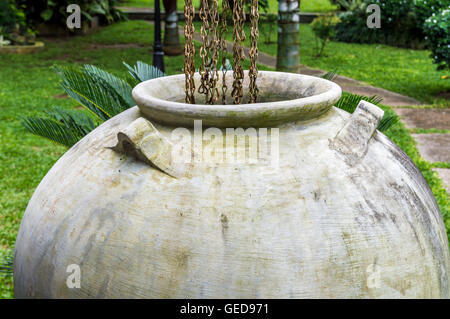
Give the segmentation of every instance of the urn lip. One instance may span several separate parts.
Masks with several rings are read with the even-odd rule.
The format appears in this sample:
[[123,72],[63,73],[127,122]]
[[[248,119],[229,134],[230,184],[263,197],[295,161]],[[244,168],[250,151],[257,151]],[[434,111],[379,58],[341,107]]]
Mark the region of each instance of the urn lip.
[[[202,120],[203,126],[226,127],[259,127],[313,119],[329,111],[342,95],[342,88],[335,83],[321,78],[301,74],[269,71],[258,71],[257,84],[262,98],[268,100],[252,104],[217,104],[213,105],[184,103],[185,93],[185,75],[181,74],[157,78],[140,83],[133,90],[132,95],[142,114],[150,120],[172,126],[194,126],[194,120]],[[225,77],[228,87],[227,95],[230,95],[233,78],[233,72],[228,70]],[[245,71],[244,84],[244,99],[247,98],[249,80],[247,71]],[[194,77],[197,91],[200,81],[200,76],[197,72]],[[218,88],[219,92],[222,84],[222,72],[219,72]],[[272,96],[276,96],[275,100],[271,102]]]

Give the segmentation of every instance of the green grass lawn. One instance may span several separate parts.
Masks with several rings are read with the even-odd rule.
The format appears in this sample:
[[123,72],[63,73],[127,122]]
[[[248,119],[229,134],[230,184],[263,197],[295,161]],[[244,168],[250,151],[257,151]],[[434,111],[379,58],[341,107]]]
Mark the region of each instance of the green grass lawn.
[[[8,54],[0,55],[1,66],[0,71],[0,177],[0,251],[0,256],[12,251],[21,219],[27,204],[37,185],[47,172],[66,149],[42,138],[26,133],[17,118],[22,115],[41,114],[46,109],[53,106],[60,106],[71,109],[79,107],[74,101],[61,95],[64,91],[59,87],[58,78],[50,68],[53,64],[69,65],[93,64],[120,76],[125,76],[126,70],[122,65],[122,61],[132,64],[140,60],[151,64],[152,57],[150,51],[153,34],[153,27],[145,22],[139,21],[128,21],[108,27],[92,35],[61,40],[46,41],[46,48],[43,52],[27,55],[14,55]],[[399,124],[387,133],[416,163],[432,188],[446,221],[447,229],[450,229],[449,198],[436,174],[431,169],[431,165],[420,158],[413,139],[403,125]],[[165,58],[167,74],[182,73],[184,56]],[[0,298],[13,298],[12,280],[0,276]],[[365,66],[372,73],[370,63],[339,64],[358,67],[362,75]],[[424,82],[422,86],[427,86],[432,77],[420,77]],[[376,62],[374,57],[370,57],[370,62]],[[432,88],[437,85],[433,81]],[[402,88],[407,89],[406,83]],[[248,61],[244,66],[248,68]]]
[[[332,11],[337,8],[328,0],[301,0],[301,12],[321,12]],[[138,7],[143,7],[154,8],[154,0],[125,0],[120,4],[121,6]],[[278,9],[278,0],[268,0],[269,6],[268,12],[273,13],[277,13]],[[178,10],[184,10],[185,1],[177,0],[177,6]],[[201,1],[199,0],[193,0],[194,7],[199,8]],[[221,1],[219,0],[219,4]]]

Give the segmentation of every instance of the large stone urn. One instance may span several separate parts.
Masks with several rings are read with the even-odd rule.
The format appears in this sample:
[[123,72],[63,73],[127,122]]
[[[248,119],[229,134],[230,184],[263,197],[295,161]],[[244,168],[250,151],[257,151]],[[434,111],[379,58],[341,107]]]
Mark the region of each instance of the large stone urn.
[[[184,103],[184,75],[169,76],[141,83],[132,91],[137,106],[107,121],[66,152],[42,180],[29,203],[17,238],[14,267],[15,297],[24,298],[450,298],[449,274],[450,266],[448,242],[441,214],[431,191],[421,173],[406,154],[376,128],[384,112],[370,103],[361,102],[353,115],[332,106],[341,96],[341,88],[328,80],[303,75],[273,72],[259,72],[260,103],[237,105],[193,105]],[[232,72],[227,72],[227,81],[232,82]],[[73,278],[77,268],[79,279]]]

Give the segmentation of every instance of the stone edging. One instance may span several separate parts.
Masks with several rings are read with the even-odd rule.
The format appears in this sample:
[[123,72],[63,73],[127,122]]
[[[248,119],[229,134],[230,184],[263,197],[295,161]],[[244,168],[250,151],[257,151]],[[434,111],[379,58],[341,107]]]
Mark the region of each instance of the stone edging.
[[26,54],[31,53],[39,51],[45,47],[45,44],[42,42],[37,42],[33,45],[18,45],[0,46],[0,53],[7,53]]

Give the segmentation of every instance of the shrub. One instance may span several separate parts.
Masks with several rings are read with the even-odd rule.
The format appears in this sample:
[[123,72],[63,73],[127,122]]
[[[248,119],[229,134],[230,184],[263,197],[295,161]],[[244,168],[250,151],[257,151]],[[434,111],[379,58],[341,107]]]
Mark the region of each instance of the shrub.
[[[401,47],[420,48],[424,47],[423,35],[422,31],[417,25],[415,16],[413,10],[413,0],[364,0],[361,5],[351,12],[346,12],[340,15],[341,22],[336,26],[336,39],[340,41],[359,43],[376,43],[387,44]],[[369,29],[366,24],[368,15],[365,10],[369,4],[378,4],[381,9],[381,28],[377,29]]]
[[352,11],[358,9],[359,5],[360,7],[362,3],[362,0],[331,0],[330,2],[335,5],[337,6],[338,10],[345,11]]
[[449,6],[449,0],[414,0],[414,12],[416,19],[418,28],[422,28],[425,22],[428,18],[432,16],[432,14],[437,12],[441,9]]
[[114,7],[118,4],[117,0],[46,0],[16,0],[17,5],[24,9],[26,19],[28,24],[34,27],[43,22],[52,24],[65,25],[68,14],[66,11],[68,5],[73,4],[78,4],[81,9],[81,13],[86,19],[91,20],[93,16],[99,16],[103,23],[110,23],[121,19],[123,16],[121,12]]
[[446,8],[441,9],[438,13],[434,13],[427,19],[426,19],[423,27],[427,42],[432,53],[432,57],[434,62],[438,65],[438,69],[450,68],[450,5]]
[[5,33],[12,32],[16,27],[16,25],[23,26],[24,24],[24,17],[23,13],[18,10],[14,2],[7,0],[3,1],[0,1],[0,26]]
[[315,35],[316,45],[316,57],[322,56],[324,50],[327,43],[331,38],[335,37],[335,29],[336,25],[340,22],[339,18],[333,14],[329,14],[320,16],[314,20],[311,24],[312,29]]
[[331,0],[331,3],[337,6],[339,10],[346,11],[352,11],[358,9],[358,7],[360,7],[362,3],[362,0]]
[[34,34],[27,26],[24,12],[18,8],[14,1],[10,0],[4,0],[0,2],[0,34],[3,38],[8,40],[14,44],[29,44],[34,43]]

